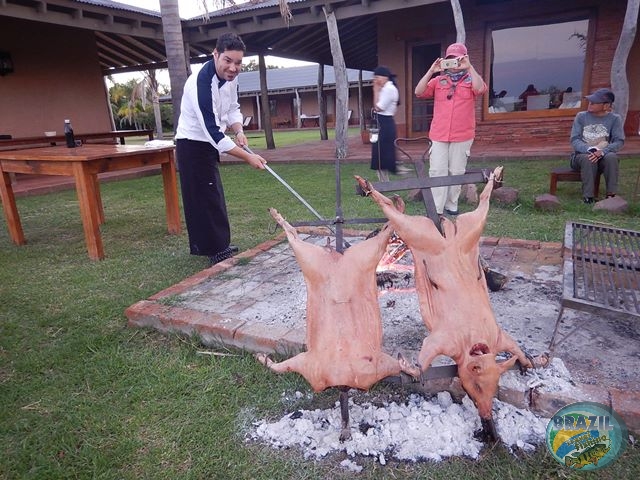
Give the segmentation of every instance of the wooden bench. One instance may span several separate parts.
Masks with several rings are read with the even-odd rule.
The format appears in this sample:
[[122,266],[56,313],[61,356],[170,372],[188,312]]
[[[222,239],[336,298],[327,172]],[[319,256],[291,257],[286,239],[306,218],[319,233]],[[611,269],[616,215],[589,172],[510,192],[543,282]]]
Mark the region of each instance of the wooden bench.
[[[550,174],[550,184],[549,193],[552,195],[556,195],[557,187],[557,182],[568,181],[581,182],[581,176],[580,172],[574,170],[569,167],[559,167],[553,169]],[[598,197],[599,193],[600,175],[598,174],[594,181],[594,197]]]

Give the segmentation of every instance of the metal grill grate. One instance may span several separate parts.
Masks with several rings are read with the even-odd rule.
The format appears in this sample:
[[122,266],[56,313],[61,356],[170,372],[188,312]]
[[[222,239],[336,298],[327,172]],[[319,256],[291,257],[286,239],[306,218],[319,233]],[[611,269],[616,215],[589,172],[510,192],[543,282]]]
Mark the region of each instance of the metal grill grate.
[[[596,312],[604,309],[640,317],[640,232],[573,222],[568,222],[565,231],[564,288],[562,306],[585,311]],[[567,256],[570,248],[571,257]]]

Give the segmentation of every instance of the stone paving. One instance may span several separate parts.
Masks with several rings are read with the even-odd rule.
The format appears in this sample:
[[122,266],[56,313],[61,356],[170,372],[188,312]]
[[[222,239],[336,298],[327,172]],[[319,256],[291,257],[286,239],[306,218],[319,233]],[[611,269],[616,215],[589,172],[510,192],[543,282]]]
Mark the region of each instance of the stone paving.
[[[126,314],[130,326],[197,336],[203,344],[212,348],[229,347],[254,352],[268,352],[287,357],[304,350],[305,334],[304,322],[306,295],[303,277],[283,234],[277,238],[202,271],[128,308]],[[559,336],[565,339],[555,347],[554,355],[562,359],[573,379],[565,389],[544,389],[527,380],[501,382],[498,398],[549,417],[566,404],[581,401],[595,401],[612,406],[624,419],[631,430],[640,432],[640,327],[627,319],[595,317],[591,314],[565,310]],[[562,277],[562,246],[558,244],[502,238],[482,237],[481,252],[492,268],[511,278],[505,289],[509,295],[498,292],[491,299],[497,320],[506,331],[519,341],[525,340],[526,348],[533,354],[543,353],[548,344],[558,314]],[[426,332],[418,314],[417,319],[393,319],[393,310],[384,308],[389,298],[381,299],[385,352],[401,352],[413,359]],[[399,377],[388,379],[409,389],[432,393],[445,389],[459,396],[462,392],[458,379],[440,379],[421,386]],[[327,237],[310,229],[299,228],[306,236],[307,241],[323,244]],[[344,232],[350,244],[362,240],[365,232]],[[618,346],[615,358],[609,352],[612,346]],[[510,321],[500,314],[512,310]]]

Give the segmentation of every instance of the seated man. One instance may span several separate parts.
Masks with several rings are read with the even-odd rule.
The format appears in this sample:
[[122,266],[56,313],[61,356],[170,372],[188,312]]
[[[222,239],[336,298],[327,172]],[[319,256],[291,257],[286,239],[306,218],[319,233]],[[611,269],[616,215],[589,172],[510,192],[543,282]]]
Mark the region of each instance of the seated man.
[[570,165],[573,170],[581,172],[583,202],[589,204],[594,202],[594,180],[600,173],[604,174],[606,185],[606,194],[607,198],[616,196],[618,186],[618,158],[616,153],[624,144],[625,139],[621,116],[612,112],[612,105],[615,99],[614,93],[610,89],[602,88],[585,98],[589,101],[587,111],[579,112],[575,117],[571,132],[571,142],[574,152],[571,157]]

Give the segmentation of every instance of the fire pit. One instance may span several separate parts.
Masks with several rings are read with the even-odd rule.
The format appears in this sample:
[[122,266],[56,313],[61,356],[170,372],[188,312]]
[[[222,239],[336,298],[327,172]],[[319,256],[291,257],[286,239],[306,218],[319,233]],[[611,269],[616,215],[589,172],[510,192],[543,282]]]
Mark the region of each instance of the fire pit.
[[[128,308],[126,314],[130,326],[198,336],[204,345],[213,348],[239,348],[254,352],[268,351],[289,357],[304,349],[306,293],[302,275],[288,244],[281,239],[268,242],[191,277]],[[520,379],[517,373],[501,382],[498,398],[522,407],[529,407],[551,417],[554,403],[543,399],[557,395],[565,401],[612,397],[614,409],[624,415],[625,407],[617,401],[621,394],[632,395],[640,382],[640,334],[636,322],[629,322],[612,313],[598,317],[588,312],[567,310],[559,326],[559,335],[571,338],[556,346],[555,355],[562,359],[572,379],[562,388],[555,386],[551,392],[545,392],[544,385],[527,386],[528,378]],[[484,257],[510,278],[503,290],[489,293],[497,323],[514,338],[526,340],[526,347],[534,354],[547,351],[562,298],[561,245],[488,238],[482,241],[480,250]],[[413,361],[427,332],[418,312],[414,293],[406,291],[414,281],[404,269],[411,259],[408,253],[391,272],[391,277],[381,282],[379,302],[383,323],[383,349],[390,354],[401,353]],[[304,240],[319,245],[327,244],[324,230],[308,229]],[[347,231],[345,238],[354,244],[363,240],[369,232]],[[449,358],[441,357],[434,364],[450,364]],[[610,361],[610,348],[616,348],[616,361]],[[628,427],[634,428],[632,418],[627,416]],[[532,398],[530,388],[538,392]],[[529,404],[537,398],[536,406]]]

